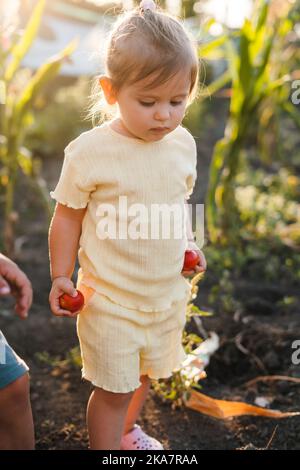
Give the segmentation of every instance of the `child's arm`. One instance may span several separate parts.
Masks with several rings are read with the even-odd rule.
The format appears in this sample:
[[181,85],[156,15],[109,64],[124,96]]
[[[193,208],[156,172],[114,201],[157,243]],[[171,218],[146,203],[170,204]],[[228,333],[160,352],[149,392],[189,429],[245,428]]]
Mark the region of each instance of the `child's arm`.
[[203,252],[199,248],[195,242],[190,219],[189,214],[188,205],[185,201],[185,208],[187,217],[186,220],[186,232],[188,243],[187,251],[188,250],[193,250],[197,251],[200,257],[200,259],[199,263],[195,266],[194,270],[184,271],[182,271],[182,274],[187,277],[196,274],[194,273],[202,272],[206,270],[207,266],[206,260]]
[[53,314],[59,316],[75,316],[71,312],[61,309],[59,305],[59,297],[64,293],[76,296],[76,290],[71,279],[74,269],[76,261],[79,242],[82,226],[82,221],[87,208],[81,209],[73,209],[58,203],[55,210],[50,226],[48,239],[49,243],[50,271],[52,283],[52,287],[49,297],[50,306]]

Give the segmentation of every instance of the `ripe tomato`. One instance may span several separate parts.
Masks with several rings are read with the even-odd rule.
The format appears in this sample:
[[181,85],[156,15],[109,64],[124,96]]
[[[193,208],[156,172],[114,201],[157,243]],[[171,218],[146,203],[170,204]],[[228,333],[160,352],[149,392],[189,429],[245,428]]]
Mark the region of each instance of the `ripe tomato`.
[[59,299],[60,306],[62,309],[74,312],[81,310],[84,304],[84,297],[82,293],[78,290],[77,291],[77,296],[73,297],[67,294],[66,293],[60,296]]
[[186,250],[185,252],[185,256],[183,270],[186,271],[193,270],[195,266],[199,263],[200,259],[200,257],[198,253],[194,250]]

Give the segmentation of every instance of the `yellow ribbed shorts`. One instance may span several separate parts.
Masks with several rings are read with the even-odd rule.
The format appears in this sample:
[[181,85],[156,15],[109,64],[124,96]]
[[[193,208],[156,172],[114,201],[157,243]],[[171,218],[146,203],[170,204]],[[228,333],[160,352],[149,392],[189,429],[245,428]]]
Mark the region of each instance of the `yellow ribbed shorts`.
[[84,307],[77,317],[77,332],[80,344],[82,363],[82,378],[89,380],[94,386],[116,393],[125,393],[135,390],[141,385],[140,375],[148,375],[151,379],[167,378],[171,376],[173,371],[178,370],[187,356],[182,345],[182,334],[186,321],[186,308],[188,301],[188,296],[175,302],[166,310],[159,312],[148,312],[131,309],[115,303],[103,294],[81,284],[79,288],[85,296],[86,302]]

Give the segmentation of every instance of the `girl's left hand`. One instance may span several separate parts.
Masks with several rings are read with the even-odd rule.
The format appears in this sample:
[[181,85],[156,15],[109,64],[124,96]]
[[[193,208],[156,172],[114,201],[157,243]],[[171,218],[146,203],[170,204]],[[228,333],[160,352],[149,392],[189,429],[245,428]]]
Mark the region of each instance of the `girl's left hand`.
[[188,242],[187,250],[192,250],[196,251],[199,255],[200,259],[199,263],[195,266],[193,270],[183,271],[181,272],[183,276],[188,277],[193,276],[198,273],[201,272],[205,272],[207,268],[207,263],[203,252],[200,250],[195,242]]

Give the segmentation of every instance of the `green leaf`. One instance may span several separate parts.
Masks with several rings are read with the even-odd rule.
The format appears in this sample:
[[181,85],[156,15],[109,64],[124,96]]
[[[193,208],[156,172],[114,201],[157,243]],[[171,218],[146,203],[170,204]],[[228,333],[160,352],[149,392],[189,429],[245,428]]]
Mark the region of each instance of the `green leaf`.
[[228,147],[228,142],[225,137],[217,142],[214,148],[214,151],[210,168],[209,179],[209,185],[207,194],[206,199],[206,217],[209,233],[212,241],[216,241],[217,235],[217,229],[216,231],[218,217],[218,213],[215,195],[216,195],[217,186],[218,186],[221,175],[222,170],[226,156]]
[[175,399],[177,395],[177,391],[176,390],[172,390],[170,393],[166,393],[165,396],[165,398],[172,400],[174,400]]
[[215,39],[204,44],[199,46],[198,49],[199,56],[202,58],[206,58],[210,56],[212,52],[217,51],[221,48],[219,47],[224,44],[227,39],[227,36],[223,35]]
[[249,88],[251,87],[252,77],[252,70],[249,54],[249,48],[250,42],[248,37],[242,29],[242,33],[240,41],[240,52],[239,73],[240,81],[244,96],[248,96]]
[[228,63],[228,68],[231,75],[232,79],[233,82],[237,82],[239,78],[239,74],[238,73],[240,61],[239,56],[232,40],[228,37],[226,42],[225,43],[226,54]]
[[204,388],[202,386],[194,382],[192,386],[192,388],[199,389],[197,390],[201,390]]
[[6,102],[6,86],[5,81],[1,80],[0,81],[0,105],[4,105]]
[[192,341],[193,343],[198,345],[199,344],[204,341],[203,340],[203,339],[196,334],[195,333],[191,333],[188,335],[189,341]]
[[27,148],[23,147],[21,147],[18,153],[17,157],[18,163],[20,167],[25,175],[30,176],[32,173],[32,154]]
[[261,62],[259,66],[257,68],[255,76],[256,76],[256,80],[259,79],[265,70],[269,61],[276,33],[274,32],[271,37],[270,36],[267,40],[261,56]]
[[33,102],[37,95],[44,86],[47,83],[54,77],[56,76],[61,66],[63,61],[74,51],[77,41],[73,41],[62,51],[56,55],[51,58],[39,68],[35,74],[28,82],[26,86],[21,95],[19,100],[15,106],[13,119],[14,123],[20,126],[23,118],[27,110]]
[[293,24],[291,20],[289,19],[284,19],[286,20],[282,21],[278,29],[278,34],[282,37],[286,36],[289,32],[293,30]]
[[200,316],[209,317],[209,316],[213,316],[213,313],[212,312],[202,311],[204,310],[199,310],[199,312],[198,312]]
[[258,33],[261,28],[266,24],[268,12],[269,10],[269,0],[260,0],[260,1],[258,4],[258,11],[256,27],[256,32]]
[[214,94],[222,88],[228,83],[231,81],[231,75],[229,71],[227,69],[225,72],[214,81],[208,85],[208,86],[206,89],[210,95],[213,95]]
[[202,29],[203,33],[209,33],[209,31],[212,25],[213,25],[217,22],[216,21],[214,18],[210,18],[202,25]]
[[4,76],[6,81],[11,81],[21,62],[24,57],[27,53],[31,46],[37,34],[40,24],[42,15],[45,5],[45,0],[40,0],[37,4],[34,9],[25,31],[19,42],[12,50],[12,59],[9,64],[5,72]]
[[202,316],[213,316],[213,313],[204,311],[199,308],[198,306],[194,305],[191,308],[192,316],[197,315],[197,314]]

